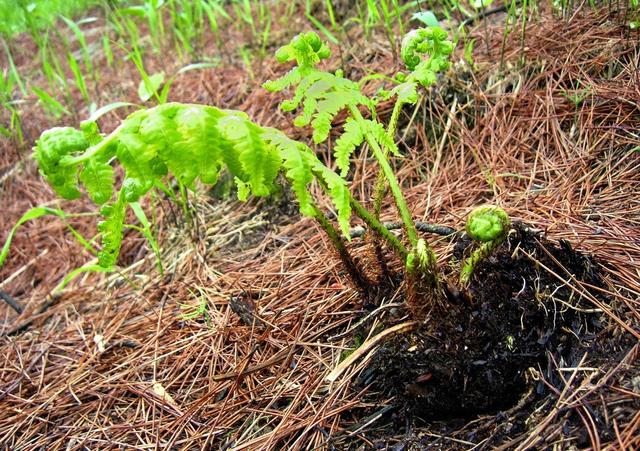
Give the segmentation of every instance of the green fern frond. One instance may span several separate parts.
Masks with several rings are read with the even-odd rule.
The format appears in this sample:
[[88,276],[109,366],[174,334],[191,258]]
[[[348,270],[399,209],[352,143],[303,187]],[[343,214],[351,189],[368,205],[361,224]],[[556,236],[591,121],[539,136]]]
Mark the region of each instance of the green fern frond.
[[391,91],[391,95],[397,95],[399,101],[403,103],[413,104],[417,102],[418,98],[417,87],[417,82],[412,81],[408,81],[400,84],[395,88]]
[[323,77],[324,73],[319,71],[312,71],[300,80],[292,99],[283,101],[281,104],[281,109],[284,111],[292,111],[298,108],[303,99],[307,94],[311,86]]
[[117,145],[117,158],[125,169],[125,177],[122,188],[128,202],[135,202],[153,187],[155,177],[151,168],[150,162],[155,155],[156,147],[148,145],[141,140],[139,135],[126,133],[121,136]]
[[[121,244],[126,208],[153,188],[161,185],[161,178],[170,173],[192,190],[198,177],[205,184],[215,184],[221,171],[225,169],[234,177],[238,186],[238,197],[245,200],[248,195],[265,196],[274,191],[278,173],[282,172],[291,183],[303,215],[314,217],[317,211],[308,188],[316,176],[320,174],[337,209],[341,228],[347,233],[350,214],[349,194],[346,182],[322,164],[306,145],[290,139],[277,130],[263,128],[250,121],[245,114],[199,105],[177,104],[165,104],[154,108],[139,111],[131,115],[113,132],[104,139],[96,134],[91,147],[83,132],[69,128],[56,130],[43,134],[36,147],[36,157],[46,178],[64,194],[78,196],[79,191],[77,187],[78,177],[93,200],[99,204],[105,203],[100,211],[104,219],[99,226],[102,237],[102,250],[99,254],[100,266],[109,267],[115,265]],[[113,196],[114,189],[112,159],[123,167],[125,176],[114,203],[107,203]]]
[[301,73],[300,69],[296,67],[291,70],[281,77],[274,80],[268,80],[262,85],[267,91],[272,92],[278,92],[283,90],[289,87],[289,86],[298,84],[301,80]]
[[98,261],[99,265],[105,268],[110,268],[116,265],[122,241],[126,208],[128,203],[122,190],[114,204],[106,204],[99,210],[104,220],[98,224],[98,229],[102,235],[102,249],[98,254]]
[[400,156],[398,149],[394,141],[391,137],[387,132],[383,124],[373,121],[367,120],[366,123],[367,130],[373,137],[378,143],[381,147],[385,148],[395,156]]
[[[315,33],[308,33],[294,38],[290,44],[280,49],[276,55],[279,61],[283,62],[296,60],[298,66],[300,79],[286,85],[298,84],[292,98],[281,103],[281,109],[285,111],[292,111],[298,108],[302,103],[302,110],[294,120],[294,125],[301,127],[311,124],[313,131],[313,139],[316,144],[323,142],[328,138],[333,120],[342,109],[357,108],[364,104],[373,114],[375,110],[375,102],[362,94],[359,85],[343,77],[339,70],[335,74],[318,70],[314,67],[319,61],[315,52],[320,52],[320,48],[327,44],[321,42]],[[274,90],[284,89],[284,84],[278,80],[264,84],[267,89]]]
[[313,139],[314,143],[318,144],[325,141],[328,137],[333,120],[338,113],[352,103],[353,98],[349,96],[345,96],[345,93],[341,91],[336,91],[327,93],[324,99],[318,102],[317,107],[317,112],[314,119],[311,124],[313,129]]
[[272,147],[266,146],[261,137],[262,129],[248,121],[233,115],[229,115],[218,121],[218,128],[226,140],[231,143],[242,167],[242,172],[234,175],[249,185],[253,194],[257,196],[265,196],[271,193],[274,185],[274,181],[280,168],[281,161]]
[[[277,130],[263,128],[252,122],[245,113],[222,110],[208,106],[171,103],[133,113],[112,133],[103,137],[94,122],[83,123],[80,130],[60,128],[45,132],[37,142],[34,151],[42,173],[60,196],[71,199],[81,196],[80,183],[97,204],[103,204],[100,211],[104,220],[98,225],[102,240],[99,264],[108,270],[114,268],[120,250],[127,207],[154,188],[165,186],[164,176],[172,175],[189,189],[195,189],[197,180],[209,185],[216,184],[223,170],[232,175],[238,187],[238,196],[242,201],[250,195],[265,196],[275,191],[279,172],[290,182],[303,215],[317,218],[343,256],[348,254],[335,229],[314,203],[309,187],[315,179],[329,196],[335,207],[340,228],[348,240],[352,205],[368,225],[383,237],[386,230],[375,215],[370,214],[352,198],[346,180],[325,166],[307,145],[293,140]],[[448,57],[453,48],[443,30],[435,28],[414,31],[403,41],[402,56],[411,73],[396,80],[401,83],[391,91],[381,90],[382,98],[398,97],[388,132],[376,117],[376,101],[362,94],[359,84],[344,78],[340,70],[334,74],[316,69],[317,64],[330,56],[329,46],[314,32],[301,33],[277,51],[276,58],[281,62],[296,61],[296,66],[283,76],[263,84],[268,91],[281,91],[295,86],[292,98],[282,103],[281,108],[286,111],[301,110],[293,123],[298,126],[312,125],[314,143],[321,143],[328,139],[335,116],[346,109],[349,114],[343,133],[336,141],[334,150],[337,165],[344,176],[348,171],[350,158],[356,148],[366,141],[379,164],[398,208],[411,248],[428,247],[426,242],[419,243],[412,218],[399,184],[387,159],[388,152],[399,154],[393,138],[398,116],[403,104],[417,102],[417,84],[428,86],[436,82],[436,74],[449,67]],[[401,256],[410,255],[399,240],[387,233],[389,241]],[[114,164],[122,165],[125,176],[120,186],[114,186]]]
[[308,185],[312,182],[314,178],[309,161],[312,156],[307,147],[298,142],[292,140],[282,133],[274,129],[266,129],[262,136],[265,140],[277,149],[279,154],[283,160],[283,165],[286,171],[285,175],[291,183],[292,189],[298,201],[300,212],[304,215],[310,217],[315,217],[315,210],[313,207],[313,199],[308,189]]
[[326,95],[327,91],[332,88],[331,80],[326,77],[326,74],[320,73],[321,77],[317,77],[317,81],[310,85],[308,89],[304,93],[303,109],[300,115],[294,119],[294,125],[301,127],[308,125],[311,121],[318,108],[318,99],[319,99]]
[[321,40],[317,33],[312,31],[299,34],[293,37],[290,43],[278,49],[276,53],[276,59],[281,63],[287,62],[295,60],[298,66],[302,68],[313,68],[322,60],[330,57],[330,50],[327,44]]
[[[413,30],[406,34],[402,41],[401,50],[401,56],[406,66],[411,72],[404,82],[394,89],[399,101],[405,103],[415,103],[417,99],[416,88],[418,83],[424,87],[428,87],[436,83],[438,73],[446,70],[450,65],[449,57],[453,51],[454,45],[448,38],[447,32],[437,26]],[[428,55],[428,59],[423,59],[420,55]]]
[[338,212],[337,218],[340,227],[345,237],[350,240],[350,233],[349,235],[350,226],[349,222],[352,210],[350,201],[351,197],[346,181],[344,179],[321,163],[318,159],[314,157],[312,167],[313,172],[317,177],[321,177],[328,188],[330,197]]
[[246,201],[251,192],[251,188],[250,185],[239,178],[238,177],[234,177],[234,182],[236,183],[237,191],[237,196],[240,201]]

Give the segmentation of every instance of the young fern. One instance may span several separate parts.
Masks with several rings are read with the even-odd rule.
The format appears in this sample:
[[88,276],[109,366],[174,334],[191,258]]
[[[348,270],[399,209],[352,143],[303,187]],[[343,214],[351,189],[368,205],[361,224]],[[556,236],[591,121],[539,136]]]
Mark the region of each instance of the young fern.
[[[449,67],[448,58],[453,49],[453,44],[447,40],[447,33],[438,28],[413,30],[403,41],[403,58],[411,72],[410,76],[403,76],[400,84],[386,94],[386,99],[397,95],[397,100],[388,130],[376,119],[375,103],[360,92],[360,84],[343,78],[342,72],[331,73],[315,68],[319,62],[330,55],[328,48],[313,31],[298,35],[288,44],[279,49],[276,55],[280,62],[296,61],[297,66],[279,79],[266,82],[263,86],[272,92],[295,86],[293,97],[281,103],[281,109],[285,111],[302,110],[293,123],[298,126],[312,125],[314,143],[321,143],[327,139],[334,117],[345,108],[350,114],[344,126],[344,131],[335,142],[334,157],[343,177],[348,173],[349,160],[354,151],[366,141],[369,145],[381,168],[381,175],[377,186],[374,218],[378,220],[384,189],[384,184],[388,183],[403,222],[411,250],[406,256],[412,258],[404,261],[410,271],[430,273],[432,279],[437,279],[435,255],[426,242],[419,242],[416,229],[400,186],[388,161],[388,153],[399,154],[393,138],[400,110],[404,103],[414,103],[418,100],[417,85],[428,86],[435,83],[436,73]],[[371,119],[364,119],[359,107],[363,107]],[[423,61],[419,55],[428,53],[430,58]],[[416,265],[417,260],[423,264]]]
[[486,205],[475,208],[469,215],[466,225],[466,233],[475,241],[481,243],[479,247],[466,259],[462,266],[460,274],[460,281],[463,286],[468,284],[474,269],[478,263],[489,256],[507,238],[511,225],[510,219],[505,211],[497,206]]

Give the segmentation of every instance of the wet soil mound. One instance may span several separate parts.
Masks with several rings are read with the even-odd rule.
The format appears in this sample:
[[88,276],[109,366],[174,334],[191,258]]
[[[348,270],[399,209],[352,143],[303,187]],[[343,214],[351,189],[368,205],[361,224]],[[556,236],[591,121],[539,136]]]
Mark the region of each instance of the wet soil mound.
[[[577,287],[576,281],[584,282],[580,287],[600,285],[597,265],[589,258],[573,250],[567,241],[553,244],[521,224],[516,224],[509,238],[492,256],[477,267],[467,295],[458,297],[458,302],[443,310],[435,310],[422,327],[414,332],[394,337],[381,346],[369,368],[362,375],[360,382],[368,386],[378,400],[392,397],[408,418],[417,420],[468,418],[478,414],[496,412],[516,405],[525,393],[544,394],[544,386],[538,383],[536,374],[544,373],[552,359],[558,366],[576,366],[584,350],[593,346],[600,326],[599,315],[584,295],[598,297],[595,293],[586,293]],[[454,258],[460,260],[471,251],[471,242],[463,237],[456,244]]]

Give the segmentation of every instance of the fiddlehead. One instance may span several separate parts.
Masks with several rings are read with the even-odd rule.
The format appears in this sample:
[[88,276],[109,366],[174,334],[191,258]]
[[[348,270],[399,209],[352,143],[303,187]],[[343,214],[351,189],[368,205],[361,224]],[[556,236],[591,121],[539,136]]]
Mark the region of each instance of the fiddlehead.
[[474,269],[479,262],[486,258],[507,238],[511,223],[510,219],[504,210],[496,206],[487,205],[478,207],[471,212],[466,223],[466,233],[475,241],[481,243],[479,247],[466,259],[462,266],[460,274],[460,281],[462,285],[468,284]]

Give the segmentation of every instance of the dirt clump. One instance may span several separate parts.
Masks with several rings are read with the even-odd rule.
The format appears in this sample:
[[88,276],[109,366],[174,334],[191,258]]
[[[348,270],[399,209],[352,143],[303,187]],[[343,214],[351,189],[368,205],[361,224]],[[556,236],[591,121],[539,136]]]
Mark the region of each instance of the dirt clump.
[[[538,376],[542,372],[546,378],[553,377],[546,370],[551,359],[561,366],[577,366],[584,352],[597,346],[596,335],[601,328],[600,315],[590,302],[575,290],[574,280],[589,286],[600,286],[599,267],[592,259],[577,252],[565,240],[556,245],[521,223],[517,223],[506,242],[476,268],[466,299],[439,314],[436,309],[423,325],[413,332],[393,337],[382,346],[360,378],[360,383],[369,386],[372,398],[385,399],[391,397],[402,412],[402,422],[427,420],[468,419],[479,414],[497,412],[515,406],[525,396],[543,395],[546,391]],[[463,236],[456,243],[453,258],[459,261],[471,251],[471,241]],[[595,292],[586,295],[598,297]]]

